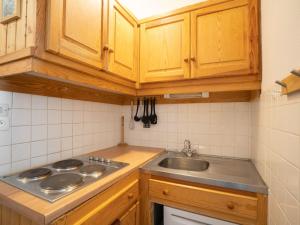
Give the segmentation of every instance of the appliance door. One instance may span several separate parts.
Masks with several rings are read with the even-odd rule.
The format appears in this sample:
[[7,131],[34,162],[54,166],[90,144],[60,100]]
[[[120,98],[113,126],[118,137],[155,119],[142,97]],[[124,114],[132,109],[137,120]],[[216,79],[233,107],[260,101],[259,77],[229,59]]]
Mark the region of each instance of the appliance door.
[[176,209],[165,206],[164,207],[164,225],[237,225],[237,224],[224,221],[204,216]]

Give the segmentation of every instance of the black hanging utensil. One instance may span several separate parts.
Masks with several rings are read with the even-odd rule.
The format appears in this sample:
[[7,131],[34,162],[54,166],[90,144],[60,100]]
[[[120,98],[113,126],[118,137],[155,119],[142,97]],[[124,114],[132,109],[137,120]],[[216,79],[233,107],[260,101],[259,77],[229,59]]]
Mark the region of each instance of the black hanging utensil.
[[155,110],[156,98],[153,98],[152,105],[151,109],[153,106],[153,114],[151,118],[151,124],[157,124],[157,116]]
[[154,99],[150,98],[150,112],[149,119],[152,124],[151,120],[152,122],[153,112],[153,100]]
[[144,124],[144,128],[150,128],[151,123],[149,113],[149,99],[146,99],[146,123]]
[[140,99],[138,99],[137,102],[137,106],[136,113],[134,117],[134,120],[137,122],[141,120],[141,119],[138,115],[140,104]]
[[147,123],[148,119],[146,116],[146,99],[144,99],[143,103],[144,107],[144,110],[143,115],[141,119],[142,123],[145,125]]

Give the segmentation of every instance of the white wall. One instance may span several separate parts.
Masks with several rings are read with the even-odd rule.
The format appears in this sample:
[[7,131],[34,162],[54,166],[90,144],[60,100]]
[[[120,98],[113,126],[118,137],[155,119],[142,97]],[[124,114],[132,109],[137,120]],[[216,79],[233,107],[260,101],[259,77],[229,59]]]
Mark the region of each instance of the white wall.
[[[161,147],[173,150],[182,150],[184,139],[190,139],[194,148],[199,149],[199,153],[247,158],[250,158],[250,147],[251,129],[250,103],[202,103],[200,104],[184,104],[158,105],[157,109],[158,119],[158,124],[153,126],[149,129],[143,128],[141,122],[135,123],[136,127],[134,130],[129,130],[130,106],[124,107],[126,132],[125,138],[126,142],[133,145],[146,146]],[[139,111],[143,111],[141,107]]]
[[125,6],[139,19],[141,19],[149,17],[174,10],[175,9],[183,7],[189,5],[205,1],[207,0],[120,0],[120,3]]
[[263,68],[263,80],[262,84],[263,90],[270,89],[274,83],[275,80],[280,80],[293,69],[300,68],[300,28],[299,30],[300,24],[299,20],[300,18],[300,0],[261,0],[262,28]]
[[0,91],[0,104],[9,104],[9,115],[11,127],[6,131],[0,131],[0,175],[27,169],[62,159],[113,146],[119,143],[120,139],[120,128],[121,106],[83,101],[64,99]]
[[262,36],[263,70],[262,95],[252,103],[252,157],[260,173],[270,188],[269,203],[269,225],[300,225],[300,93],[288,96],[280,96],[279,92],[280,88],[274,84],[275,80],[280,80],[286,76],[293,68],[300,68],[300,0],[262,0]]

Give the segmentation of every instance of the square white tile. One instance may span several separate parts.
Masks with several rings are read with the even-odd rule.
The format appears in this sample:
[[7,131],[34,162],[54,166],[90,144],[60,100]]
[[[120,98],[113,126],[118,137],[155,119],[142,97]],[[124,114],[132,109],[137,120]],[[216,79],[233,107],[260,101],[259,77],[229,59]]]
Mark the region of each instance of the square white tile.
[[30,157],[31,146],[30,143],[24,143],[20,144],[12,145],[12,161],[14,162],[29,159]]
[[51,139],[53,140],[48,140],[48,154],[56,153],[61,151],[61,139]]
[[53,110],[61,110],[61,100],[60,98],[52,97],[48,97],[48,109]]
[[22,126],[31,125],[31,110],[29,109],[12,109],[12,123],[11,121],[12,126]]
[[[10,145],[8,146],[4,146],[0,147],[0,165],[4,164],[11,163],[11,147]],[[0,172],[1,174],[1,170]]]
[[29,142],[31,141],[31,126],[22,126],[20,127],[12,127],[12,144],[15,144]]
[[32,95],[32,109],[45,109],[43,110],[47,109],[47,97],[45,96]]
[[27,94],[19,93],[13,93],[13,108],[17,108],[30,109],[31,107],[31,95]]
[[39,110],[33,109],[32,112],[32,125],[43,125],[47,124],[47,110]]
[[39,141],[31,142],[31,157],[36,157],[40,156],[47,155],[47,141],[45,140],[41,140],[43,141]]
[[44,140],[47,139],[47,125],[36,125],[38,126],[33,126],[31,127],[32,131],[32,141]]

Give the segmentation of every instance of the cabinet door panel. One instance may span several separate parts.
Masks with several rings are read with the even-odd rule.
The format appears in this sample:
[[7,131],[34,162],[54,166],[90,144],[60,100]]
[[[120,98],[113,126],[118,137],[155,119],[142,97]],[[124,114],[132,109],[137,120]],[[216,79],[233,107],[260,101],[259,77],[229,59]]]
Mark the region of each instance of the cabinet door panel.
[[139,203],[136,204],[124,215],[119,219],[119,225],[140,225],[138,224],[139,218]]
[[140,60],[141,64],[141,82],[147,82],[164,81],[185,79],[189,77],[189,62],[190,44],[189,13],[179,15],[164,19],[159,20],[141,25],[141,58]]
[[136,80],[137,71],[138,37],[137,24],[124,10],[124,9],[113,1],[112,2],[110,13],[109,40],[109,45],[110,49],[109,54],[109,66],[108,70],[111,72],[131,80]]
[[192,63],[191,69],[192,77],[202,77],[220,75],[229,75],[249,73],[250,67],[250,61],[249,50],[250,46],[249,29],[248,6],[247,1],[239,0],[204,9],[202,9],[192,12],[191,27],[192,31],[191,52]]
[[56,0],[48,2],[48,13],[47,36],[47,50],[51,51],[74,60],[98,67],[102,67],[102,46],[104,33],[103,32],[104,28],[103,26],[104,22],[103,15],[103,0],[100,1],[96,0],[61,0],[63,1]]

